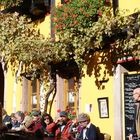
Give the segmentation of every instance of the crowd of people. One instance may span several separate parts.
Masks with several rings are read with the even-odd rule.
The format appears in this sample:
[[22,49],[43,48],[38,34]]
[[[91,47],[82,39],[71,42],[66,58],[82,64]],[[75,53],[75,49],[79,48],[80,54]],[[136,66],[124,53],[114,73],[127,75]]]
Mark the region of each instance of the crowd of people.
[[55,120],[47,113],[42,114],[40,111],[35,110],[30,113],[19,111],[10,115],[8,115],[6,111],[3,108],[2,111],[2,119],[3,127],[4,125],[7,129],[8,130],[16,132],[20,131],[25,132],[36,137],[40,137],[38,138],[45,137],[55,137],[56,139],[71,140],[98,140],[98,135],[97,130],[95,125],[90,122],[90,118],[88,114],[84,113],[79,114],[77,118],[76,116],[73,118],[69,118],[68,113],[69,112],[65,111],[60,112],[59,117]]

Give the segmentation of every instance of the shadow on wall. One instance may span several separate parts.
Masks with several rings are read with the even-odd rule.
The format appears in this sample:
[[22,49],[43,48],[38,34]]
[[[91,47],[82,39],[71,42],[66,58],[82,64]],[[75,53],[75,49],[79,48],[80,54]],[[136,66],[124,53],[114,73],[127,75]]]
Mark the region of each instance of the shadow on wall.
[[109,76],[112,76],[113,74],[113,70],[112,72],[113,66],[112,62],[111,59],[112,61],[112,56],[110,52],[108,51],[110,50],[105,50],[105,51],[101,53],[99,52],[92,53],[89,55],[85,56],[86,66],[87,64],[87,70],[86,72],[88,76],[90,76],[94,75],[95,77],[95,84],[97,85],[98,89],[105,89],[105,82],[106,84],[109,80]]

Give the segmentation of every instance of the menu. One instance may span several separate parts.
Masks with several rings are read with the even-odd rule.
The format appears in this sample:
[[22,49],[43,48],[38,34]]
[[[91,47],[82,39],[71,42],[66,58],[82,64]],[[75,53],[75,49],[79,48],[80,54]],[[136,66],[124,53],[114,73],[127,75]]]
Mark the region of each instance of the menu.
[[125,118],[124,116],[125,120],[125,139],[128,140],[128,136],[132,127],[134,119],[135,119],[134,116],[135,109],[134,108],[135,102],[134,102],[132,94],[134,89],[138,87],[140,87],[140,74],[125,74],[124,77],[124,104]]

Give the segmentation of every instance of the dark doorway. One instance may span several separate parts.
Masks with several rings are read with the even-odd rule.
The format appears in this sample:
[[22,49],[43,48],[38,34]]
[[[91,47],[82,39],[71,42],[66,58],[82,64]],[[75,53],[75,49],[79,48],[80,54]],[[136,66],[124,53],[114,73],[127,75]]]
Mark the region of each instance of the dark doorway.
[[2,64],[0,62],[0,102],[2,105],[3,107],[4,101],[4,73],[2,68]]

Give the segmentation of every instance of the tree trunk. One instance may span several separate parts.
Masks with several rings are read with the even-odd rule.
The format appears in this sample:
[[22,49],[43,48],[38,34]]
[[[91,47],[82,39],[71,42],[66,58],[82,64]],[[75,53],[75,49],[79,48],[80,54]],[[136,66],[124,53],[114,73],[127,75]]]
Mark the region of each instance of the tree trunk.
[[55,82],[54,82],[50,84],[50,87],[46,95],[45,99],[44,112],[45,114],[47,112],[48,106],[48,100],[52,92],[54,91],[55,87]]
[[[50,66],[50,74],[49,72],[50,80],[50,86],[45,98],[44,112],[45,114],[47,112],[48,108],[48,100],[51,94],[54,90],[57,91],[55,90],[56,88],[56,70],[54,65],[52,63]],[[55,94],[55,93],[54,92],[54,94]],[[50,111],[49,110],[49,112],[50,112]]]
[[51,114],[52,105],[56,94],[56,86],[55,88],[55,92],[54,92],[52,100],[50,106],[49,110],[49,114]]

